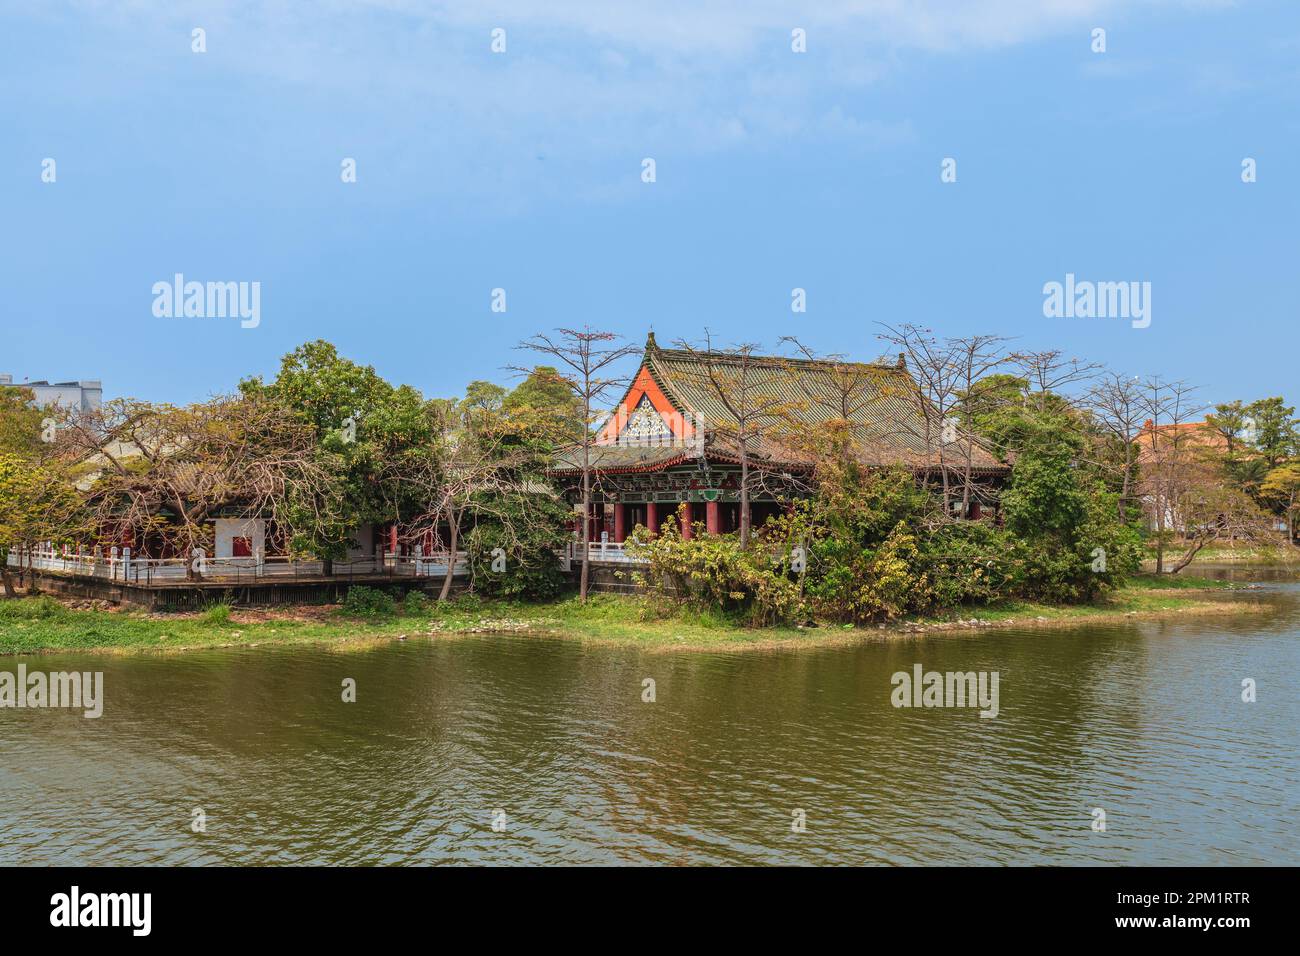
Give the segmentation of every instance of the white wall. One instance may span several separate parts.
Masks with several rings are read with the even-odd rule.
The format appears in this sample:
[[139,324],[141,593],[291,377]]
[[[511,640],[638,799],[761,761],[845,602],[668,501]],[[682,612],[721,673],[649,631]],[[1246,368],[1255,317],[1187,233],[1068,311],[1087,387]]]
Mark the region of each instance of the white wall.
[[253,553],[265,549],[265,521],[258,519],[220,519],[216,520],[215,541],[215,558],[233,558],[233,539],[240,537],[250,538]]
[[48,384],[34,384],[27,382],[13,383],[11,374],[1,374],[0,385],[13,385],[31,390],[37,407],[46,408],[54,406],[89,411],[101,407],[103,392],[102,383],[97,380]]

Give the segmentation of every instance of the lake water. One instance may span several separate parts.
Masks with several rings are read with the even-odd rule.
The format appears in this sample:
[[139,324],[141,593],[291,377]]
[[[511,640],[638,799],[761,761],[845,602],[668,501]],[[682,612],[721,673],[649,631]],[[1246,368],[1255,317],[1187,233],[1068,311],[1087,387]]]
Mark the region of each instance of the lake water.
[[[985,630],[821,649],[722,653],[650,653],[512,636],[410,641],[359,651],[257,648],[167,656],[3,658],[0,669],[103,670],[107,702],[98,721],[66,711],[0,710],[0,864],[649,863],[1300,864],[1300,585],[1278,580],[1258,592],[1272,607],[1262,615],[1055,629]],[[983,720],[974,709],[904,709],[891,706],[891,676],[920,662],[926,670],[999,672],[1000,714]],[[1243,703],[1241,681],[1256,679],[1259,700]],[[341,701],[343,679],[356,680],[357,702]],[[656,702],[642,702],[643,679],[655,679]],[[191,830],[195,809],[205,813],[206,833]],[[1096,808],[1105,810],[1106,830],[1092,829]]]

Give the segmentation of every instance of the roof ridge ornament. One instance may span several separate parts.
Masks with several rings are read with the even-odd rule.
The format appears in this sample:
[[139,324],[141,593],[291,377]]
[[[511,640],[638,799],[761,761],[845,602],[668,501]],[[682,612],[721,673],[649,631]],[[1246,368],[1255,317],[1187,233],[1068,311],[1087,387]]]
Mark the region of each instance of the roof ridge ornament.
[[648,333],[645,347],[646,351],[659,351],[653,330],[650,330]]

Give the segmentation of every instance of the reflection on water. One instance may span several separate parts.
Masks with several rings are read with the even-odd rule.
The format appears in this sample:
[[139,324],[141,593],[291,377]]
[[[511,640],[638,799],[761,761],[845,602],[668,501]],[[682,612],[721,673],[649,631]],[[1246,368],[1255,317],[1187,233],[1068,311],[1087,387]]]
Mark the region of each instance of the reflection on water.
[[[361,652],[258,648],[162,657],[27,657],[29,668],[103,670],[107,700],[103,718],[89,721],[64,711],[0,710],[0,863],[115,863],[1070,863],[1187,864],[1300,863],[1297,676],[1300,672],[1300,589],[1281,583],[1262,592],[1276,607],[1266,615],[1055,630],[1012,629],[813,650],[703,654],[652,654],[509,636],[399,643]],[[918,662],[928,670],[1000,672],[1001,716],[982,721],[973,710],[893,709],[890,676]],[[1241,703],[1243,677],[1258,680],[1259,702]],[[357,703],[341,702],[341,681],[357,681]],[[640,701],[644,677],[656,679],[657,702]],[[1091,810],[1106,810],[1107,832],[1091,831]],[[206,812],[207,833],[189,830],[195,807]],[[806,811],[806,832],[792,833],[792,812]],[[492,814],[506,812],[507,832],[493,832]]]

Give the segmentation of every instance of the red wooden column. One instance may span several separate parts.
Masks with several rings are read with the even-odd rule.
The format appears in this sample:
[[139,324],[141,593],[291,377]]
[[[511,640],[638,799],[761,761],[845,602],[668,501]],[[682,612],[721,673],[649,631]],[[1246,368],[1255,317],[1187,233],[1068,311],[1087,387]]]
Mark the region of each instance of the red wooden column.
[[626,538],[626,504],[622,502],[617,502],[614,506],[614,529],[613,540],[618,543],[623,542]]
[[693,538],[693,505],[689,502],[681,504],[681,536],[683,540],[689,540]]
[[657,504],[653,501],[647,503],[646,526],[648,531],[652,534],[657,533],[659,524],[657,509]]
[[398,530],[395,523],[390,526],[390,552],[394,554],[398,553]]
[[706,502],[706,532],[712,535],[719,534],[721,530],[721,523],[719,503],[716,501]]

